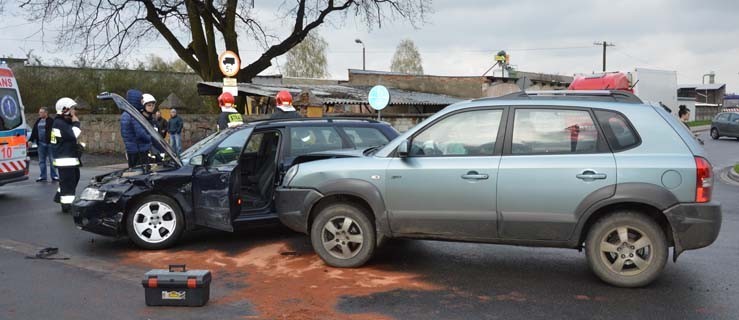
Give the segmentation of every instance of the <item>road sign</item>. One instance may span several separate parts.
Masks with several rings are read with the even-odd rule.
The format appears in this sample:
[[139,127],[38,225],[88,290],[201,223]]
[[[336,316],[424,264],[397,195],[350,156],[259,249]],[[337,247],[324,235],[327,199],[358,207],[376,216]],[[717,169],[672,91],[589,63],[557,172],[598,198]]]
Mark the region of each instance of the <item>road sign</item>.
[[368,95],[368,99],[370,106],[374,109],[378,111],[384,109],[388,105],[390,100],[390,96],[389,92],[387,88],[381,85],[378,85],[373,87],[370,91]]
[[221,54],[218,59],[219,61],[219,67],[224,76],[228,77],[232,77],[236,75],[240,68],[240,60],[237,54],[231,51],[227,50],[222,53]]

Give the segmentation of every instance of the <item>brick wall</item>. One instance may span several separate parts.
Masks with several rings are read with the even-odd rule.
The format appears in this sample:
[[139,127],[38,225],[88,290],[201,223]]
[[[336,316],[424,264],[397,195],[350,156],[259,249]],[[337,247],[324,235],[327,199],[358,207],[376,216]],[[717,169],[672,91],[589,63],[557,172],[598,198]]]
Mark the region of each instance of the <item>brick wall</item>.
[[[82,133],[79,140],[86,144],[86,151],[94,153],[124,153],[125,149],[120,132],[120,115],[107,114],[103,115],[80,115]],[[184,123],[184,127],[182,135],[183,145],[186,148],[204,137],[215,129],[216,120],[218,115],[207,114],[201,115],[194,115],[180,115]],[[38,116],[35,114],[26,114],[27,120],[30,127],[34,124]],[[210,128],[210,130],[206,130],[202,128]]]
[[365,73],[350,72],[347,84],[365,86],[383,85],[388,87],[407,90],[434,93],[441,94],[468,99],[482,97],[482,91],[483,85],[486,81],[484,77],[461,77],[439,76],[414,75],[383,73],[374,74],[369,72]]

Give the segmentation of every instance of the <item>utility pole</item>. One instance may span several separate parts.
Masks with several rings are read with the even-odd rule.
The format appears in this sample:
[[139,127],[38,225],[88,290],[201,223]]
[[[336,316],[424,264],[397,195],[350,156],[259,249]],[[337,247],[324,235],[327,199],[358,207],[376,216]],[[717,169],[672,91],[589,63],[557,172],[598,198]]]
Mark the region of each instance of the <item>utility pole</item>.
[[603,72],[606,72],[606,48],[615,46],[616,45],[612,43],[608,43],[605,41],[601,42],[595,42],[594,45],[601,46],[602,46],[603,50],[603,55],[602,57],[603,61]]

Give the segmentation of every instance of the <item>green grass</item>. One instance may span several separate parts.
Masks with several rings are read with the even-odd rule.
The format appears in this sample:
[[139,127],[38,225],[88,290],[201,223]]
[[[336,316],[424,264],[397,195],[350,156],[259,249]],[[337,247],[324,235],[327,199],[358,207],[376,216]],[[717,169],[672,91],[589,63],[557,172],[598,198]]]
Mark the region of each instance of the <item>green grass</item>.
[[689,127],[693,127],[698,126],[707,125],[711,124],[712,120],[698,120],[696,121],[691,121],[687,123]]
[[733,169],[736,173],[739,173],[739,164],[736,164]]

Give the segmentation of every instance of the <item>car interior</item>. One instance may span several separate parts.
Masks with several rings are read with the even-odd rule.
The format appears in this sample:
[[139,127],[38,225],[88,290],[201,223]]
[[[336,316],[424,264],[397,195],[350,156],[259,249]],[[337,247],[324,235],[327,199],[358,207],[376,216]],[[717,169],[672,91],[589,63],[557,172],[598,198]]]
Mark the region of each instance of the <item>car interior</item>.
[[234,171],[239,177],[240,192],[239,196],[242,202],[241,207],[242,211],[247,211],[264,208],[270,204],[274,191],[275,178],[277,173],[277,158],[280,145],[280,131],[266,131],[253,133],[242,153],[239,162],[239,169]]

